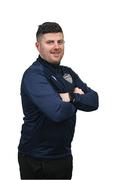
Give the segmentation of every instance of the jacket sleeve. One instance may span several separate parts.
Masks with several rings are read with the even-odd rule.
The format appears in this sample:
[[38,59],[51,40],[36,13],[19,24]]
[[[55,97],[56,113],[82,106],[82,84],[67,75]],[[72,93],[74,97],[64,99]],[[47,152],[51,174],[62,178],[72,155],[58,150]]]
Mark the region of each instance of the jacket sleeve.
[[40,111],[44,113],[47,117],[53,121],[58,122],[65,120],[69,120],[69,118],[75,115],[76,111],[76,109],[74,105],[70,103],[66,102],[64,102],[61,100],[59,95],[50,84],[45,77],[43,73],[44,72],[39,72],[40,70],[38,72],[35,70],[28,70],[30,71],[26,72],[23,78],[23,83],[24,90],[30,98],[34,104],[38,107]]
[[84,93],[85,94],[81,95],[77,93],[72,93],[73,102],[72,102],[77,109],[85,111],[92,111],[98,109],[99,103],[98,96],[97,92],[96,92],[87,86],[79,77],[76,73],[72,71],[72,72],[74,79],[75,87],[81,88],[84,92]]

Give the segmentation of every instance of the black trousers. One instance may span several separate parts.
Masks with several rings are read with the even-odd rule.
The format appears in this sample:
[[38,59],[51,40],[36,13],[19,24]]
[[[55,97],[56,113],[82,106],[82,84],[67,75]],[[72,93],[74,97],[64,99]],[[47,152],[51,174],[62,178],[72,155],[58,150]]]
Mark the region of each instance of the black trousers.
[[20,169],[20,173],[21,179],[71,179],[72,177],[72,175],[73,161],[71,156],[68,157],[63,159],[51,160],[40,160],[29,156],[23,155],[19,153],[18,156],[18,160]]

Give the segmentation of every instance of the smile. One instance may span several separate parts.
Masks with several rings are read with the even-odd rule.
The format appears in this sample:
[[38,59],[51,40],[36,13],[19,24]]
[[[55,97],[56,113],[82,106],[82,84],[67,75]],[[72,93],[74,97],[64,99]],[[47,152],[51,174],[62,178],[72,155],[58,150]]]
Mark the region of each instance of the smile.
[[51,54],[57,54],[57,55],[61,53],[59,52],[51,52]]

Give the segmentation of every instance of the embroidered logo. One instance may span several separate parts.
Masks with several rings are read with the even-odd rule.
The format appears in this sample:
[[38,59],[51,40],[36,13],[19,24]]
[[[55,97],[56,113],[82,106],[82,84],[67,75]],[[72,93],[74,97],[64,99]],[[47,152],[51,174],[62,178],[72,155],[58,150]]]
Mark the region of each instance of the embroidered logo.
[[56,77],[52,75],[51,77],[55,80],[57,81]]
[[73,82],[72,76],[69,74],[64,74],[63,78],[67,81],[72,84]]

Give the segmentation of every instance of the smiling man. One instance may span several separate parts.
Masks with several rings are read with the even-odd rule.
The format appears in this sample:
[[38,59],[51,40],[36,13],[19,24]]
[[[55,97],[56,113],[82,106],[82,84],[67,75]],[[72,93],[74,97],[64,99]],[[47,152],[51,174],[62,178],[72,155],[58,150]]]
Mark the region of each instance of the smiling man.
[[73,139],[76,121],[76,114],[77,110],[88,111],[95,111],[98,107],[98,97],[97,93],[86,85],[72,69],[64,66],[60,66],[60,62],[64,54],[64,37],[62,29],[59,24],[52,22],[46,22],[39,26],[36,35],[36,40],[37,38],[36,46],[39,52],[39,56],[35,62],[26,70],[23,76],[21,86],[21,94],[24,117],[23,119],[24,121],[22,128],[20,141],[18,149],[18,160],[19,162],[21,179],[72,179],[72,170],[73,166],[71,148],[71,143]]
[[42,58],[46,60],[48,62],[54,64],[59,64],[63,56],[64,52],[64,38],[63,33],[59,32],[55,33],[49,33],[42,35],[42,38],[41,36],[37,38],[36,46]]

